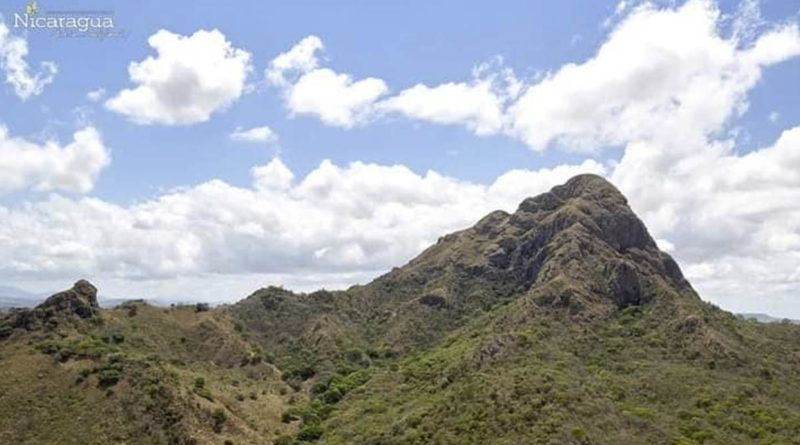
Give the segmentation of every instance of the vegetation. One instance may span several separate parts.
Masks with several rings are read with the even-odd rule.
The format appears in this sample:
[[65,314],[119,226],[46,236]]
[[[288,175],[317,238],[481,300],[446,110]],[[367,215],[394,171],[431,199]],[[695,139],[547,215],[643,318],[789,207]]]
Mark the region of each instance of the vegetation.
[[636,444],[688,445],[797,443],[800,432],[800,326],[787,323],[762,324],[734,316],[700,300],[671,258],[660,251],[615,188],[597,177],[580,176],[546,194],[524,201],[516,213],[493,212],[472,228],[446,236],[409,263],[367,284],[343,291],[296,294],[278,287],[263,288],[235,305],[215,308],[197,305],[155,308],[136,301],[104,312],[93,306],[85,285],[31,311],[7,314],[0,322],[0,444],[160,444],[397,445]]

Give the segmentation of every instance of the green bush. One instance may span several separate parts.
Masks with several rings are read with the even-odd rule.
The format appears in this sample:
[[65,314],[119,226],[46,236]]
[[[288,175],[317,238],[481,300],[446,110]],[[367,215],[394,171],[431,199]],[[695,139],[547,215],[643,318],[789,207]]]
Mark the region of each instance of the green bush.
[[301,441],[313,441],[317,440],[321,437],[323,433],[323,429],[318,425],[309,425],[302,428],[298,434],[297,439]]
[[214,432],[219,433],[222,431],[222,427],[227,420],[227,416],[225,412],[222,408],[217,408],[211,413],[212,423],[212,428]]
[[0,339],[3,339],[8,337],[12,334],[13,330],[12,326],[4,325],[0,327]]
[[121,378],[121,374],[119,370],[111,368],[100,370],[98,377],[98,382],[101,387],[107,387],[114,386]]
[[287,424],[292,422],[298,420],[298,417],[293,414],[292,412],[287,411],[282,414],[281,419],[282,422]]
[[294,378],[298,378],[303,381],[307,380],[315,375],[317,371],[314,365],[308,364],[298,367],[290,369],[281,376],[284,381],[288,381]]

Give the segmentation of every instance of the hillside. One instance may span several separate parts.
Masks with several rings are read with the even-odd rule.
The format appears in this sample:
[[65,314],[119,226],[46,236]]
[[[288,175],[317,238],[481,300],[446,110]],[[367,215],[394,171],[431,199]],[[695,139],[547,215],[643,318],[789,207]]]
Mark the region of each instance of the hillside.
[[205,305],[158,308],[134,300],[113,309],[102,310],[97,306],[96,289],[87,281],[79,281],[74,288],[51,297],[33,310],[16,310],[0,326],[0,363],[0,443],[17,444],[213,444],[234,440],[238,443],[260,443],[292,431],[292,427],[281,422],[281,415],[293,400],[302,400],[302,395],[294,395],[280,379],[280,371],[266,361],[264,352],[249,345],[240,338],[234,322],[222,311],[211,311]]
[[544,194],[524,200],[513,214],[497,211],[486,216],[473,227],[443,237],[416,258],[365,285],[342,291],[298,294],[276,287],[263,288],[232,306],[211,309],[189,306],[160,309],[134,302],[108,311],[97,308],[94,287],[83,281],[32,310],[11,313],[0,326],[0,443],[253,444],[275,443],[364,444],[666,444],[800,443],[800,327],[787,324],[762,324],[740,318],[701,301],[673,259],[660,250],[617,189],[599,176],[581,175]]

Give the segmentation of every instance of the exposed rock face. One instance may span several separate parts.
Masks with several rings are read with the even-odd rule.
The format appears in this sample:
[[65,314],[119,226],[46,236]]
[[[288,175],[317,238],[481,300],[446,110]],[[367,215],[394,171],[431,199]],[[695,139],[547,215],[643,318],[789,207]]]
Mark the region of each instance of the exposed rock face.
[[[487,215],[471,228],[445,236],[408,264],[359,289],[376,309],[382,305],[400,306],[397,316],[398,323],[407,318],[426,318],[422,326],[386,326],[397,331],[392,336],[399,339],[426,329],[433,331],[458,324],[458,320],[476,311],[487,310],[502,301],[511,299],[532,302],[531,310],[559,310],[580,318],[603,317],[625,307],[646,304],[664,292],[687,292],[696,297],[672,258],[660,251],[644,225],[629,207],[626,198],[608,181],[597,175],[579,175],[541,195],[525,199],[513,214],[497,210]],[[402,301],[414,299],[423,304],[401,305]],[[405,290],[399,295],[395,289]]]
[[514,213],[494,210],[470,228],[444,236],[414,259],[364,286],[356,286],[329,299],[319,299],[277,290],[261,292],[234,308],[245,319],[257,310],[266,312],[252,319],[252,327],[267,331],[294,332],[298,335],[318,320],[319,314],[327,314],[341,326],[369,326],[359,337],[372,337],[409,349],[430,344],[478,313],[492,310],[499,304],[510,302],[519,307],[513,313],[520,323],[527,323],[532,314],[554,311],[585,320],[608,316],[626,307],[643,305],[662,297],[685,293],[690,298],[697,298],[675,262],[659,249],[643,224],[630,208],[625,197],[608,181],[597,175],[579,175],[541,195],[525,199]]
[[98,316],[99,310],[97,299],[97,288],[86,280],[78,280],[71,289],[57,293],[49,297],[42,303],[32,309],[20,309],[13,312],[4,320],[0,320],[0,325],[5,326],[7,331],[14,328],[29,330],[34,330],[44,328],[53,328],[64,322],[69,322],[76,319],[86,319]]
[[642,302],[642,295],[641,284],[637,273],[635,267],[625,262],[619,262],[611,274],[609,284],[612,291],[612,297],[617,306],[621,308],[633,305],[640,305]]
[[81,318],[88,318],[96,315],[98,307],[97,296],[97,288],[86,280],[78,280],[71,289],[57,293],[49,297],[41,304],[36,307],[36,309],[51,309],[57,312],[74,314]]

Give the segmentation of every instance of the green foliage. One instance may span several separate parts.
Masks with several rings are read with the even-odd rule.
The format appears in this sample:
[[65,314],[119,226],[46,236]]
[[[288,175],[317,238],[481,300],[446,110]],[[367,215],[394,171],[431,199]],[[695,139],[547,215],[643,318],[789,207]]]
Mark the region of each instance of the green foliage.
[[298,417],[293,413],[289,411],[285,411],[287,412],[282,413],[281,419],[282,423],[291,423],[291,422],[299,420],[299,417]]
[[212,428],[214,432],[219,433],[222,431],[223,426],[227,420],[227,415],[225,411],[221,408],[217,408],[212,411],[211,415],[212,423]]
[[194,389],[197,390],[201,390],[205,389],[205,379],[202,377],[196,377],[194,381]]
[[13,332],[13,327],[9,325],[4,325],[0,324],[0,340],[4,339],[10,336]]
[[107,387],[114,386],[121,378],[121,374],[119,370],[111,368],[99,370],[98,377],[98,384],[102,387]]
[[317,425],[307,425],[302,428],[298,434],[297,439],[300,441],[307,441],[305,442],[315,441],[322,437],[324,431],[321,426]]

